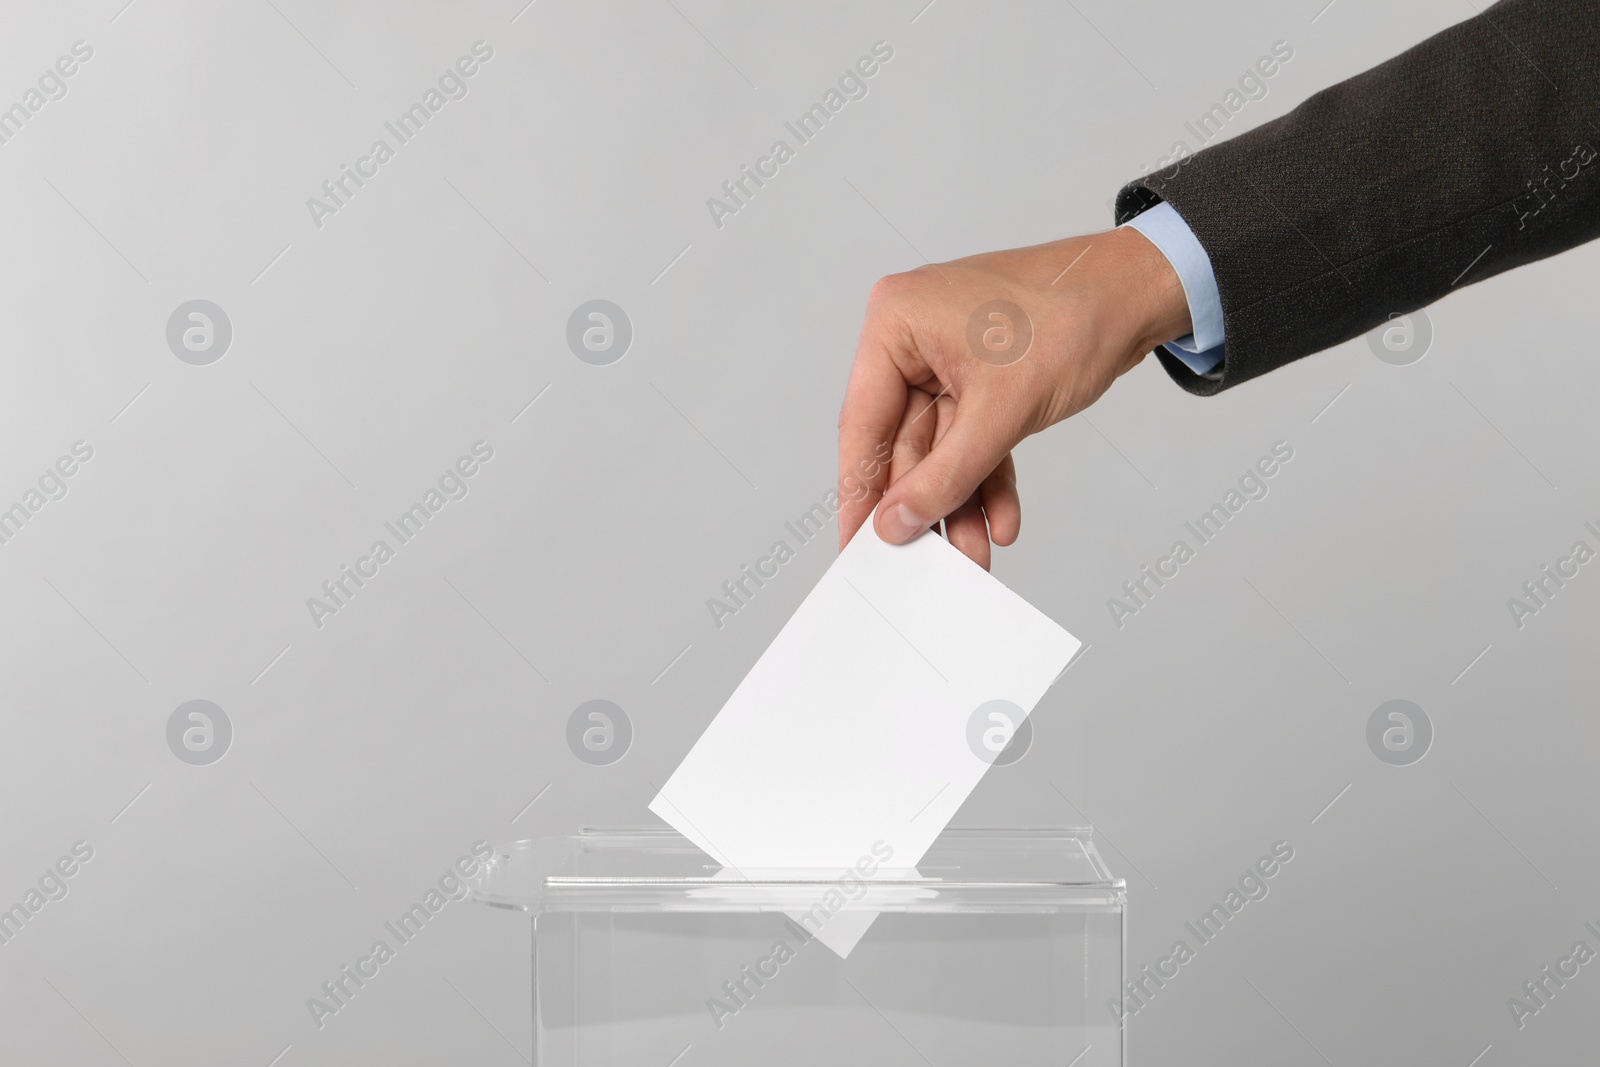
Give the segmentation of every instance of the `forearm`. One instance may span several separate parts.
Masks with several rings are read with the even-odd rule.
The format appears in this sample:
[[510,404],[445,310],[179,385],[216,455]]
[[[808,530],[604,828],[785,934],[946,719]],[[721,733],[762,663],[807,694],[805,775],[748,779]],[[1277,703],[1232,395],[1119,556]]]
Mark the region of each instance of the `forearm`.
[[1393,314],[1421,307],[1462,286],[1600,236],[1600,9],[1587,0],[1506,0],[1379,66],[1314,96],[1289,115],[1126,186],[1117,200],[1119,222],[1164,199],[1182,215],[1209,254],[1223,305],[1227,356],[1217,380],[1203,379],[1163,352],[1168,371],[1193,393],[1212,393],[1363,333]]

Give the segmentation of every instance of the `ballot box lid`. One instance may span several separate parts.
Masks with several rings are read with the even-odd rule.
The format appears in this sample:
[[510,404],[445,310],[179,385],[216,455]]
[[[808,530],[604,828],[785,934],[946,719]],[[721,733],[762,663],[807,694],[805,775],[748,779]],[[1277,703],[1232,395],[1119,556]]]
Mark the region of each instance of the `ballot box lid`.
[[737,869],[721,865],[678,832],[668,829],[585,829],[573,835],[522,840],[494,848],[494,857],[470,879],[475,899],[492,905],[523,910],[630,910],[755,911],[803,909],[834,888],[845,909],[872,911],[1050,910],[1064,907],[1121,908],[1125,903],[1125,882],[1111,873],[1096,846],[1092,828],[1039,829],[948,828],[913,868],[865,854],[855,866],[823,869]]

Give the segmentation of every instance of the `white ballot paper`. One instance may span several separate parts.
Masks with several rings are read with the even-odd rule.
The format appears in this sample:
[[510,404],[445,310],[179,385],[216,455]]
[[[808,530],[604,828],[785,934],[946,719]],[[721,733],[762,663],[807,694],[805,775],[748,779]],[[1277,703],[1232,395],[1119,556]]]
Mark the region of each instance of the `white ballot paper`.
[[[1014,731],[1077,652],[1080,642],[930,530],[899,547],[880,540],[870,518],[794,613],[648,807],[725,867],[724,878],[776,868],[859,872],[841,883],[844,898],[871,901],[860,882],[908,876],[955,814]],[[876,917],[871,910],[837,910],[842,894],[818,884],[818,908],[793,918],[844,957]]]

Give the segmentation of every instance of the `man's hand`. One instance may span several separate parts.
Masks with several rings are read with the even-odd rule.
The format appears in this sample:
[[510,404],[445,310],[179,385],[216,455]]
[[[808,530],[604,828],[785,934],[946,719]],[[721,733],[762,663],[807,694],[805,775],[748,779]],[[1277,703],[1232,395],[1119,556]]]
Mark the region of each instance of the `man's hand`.
[[1086,237],[970,257],[883,278],[872,291],[839,423],[839,479],[841,548],[882,500],[875,526],[885,540],[899,544],[942,520],[949,541],[982,566],[990,565],[990,543],[1009,546],[1020,532],[1020,506],[1011,451],[1023,438],[1083,410],[1157,345],[1190,333],[1188,306],[1180,282],[1164,256],[1140,232],[1124,228]]

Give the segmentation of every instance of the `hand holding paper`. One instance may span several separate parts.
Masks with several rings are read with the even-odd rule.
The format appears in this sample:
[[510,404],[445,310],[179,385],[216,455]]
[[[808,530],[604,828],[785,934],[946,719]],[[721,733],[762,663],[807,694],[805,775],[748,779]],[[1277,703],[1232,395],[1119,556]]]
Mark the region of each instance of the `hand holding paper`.
[[[839,481],[841,546],[873,511],[880,536],[901,543],[943,518],[951,543],[987,567],[991,544],[1008,545],[1017,538],[1021,517],[1011,451],[1021,440],[1085,409],[1156,346],[1192,331],[1182,280],[1164,254],[1136,229],[1122,228],[1099,234],[967,257],[882,278],[872,289],[839,423]],[[896,461],[892,473],[879,461],[884,444],[890,441]]]

